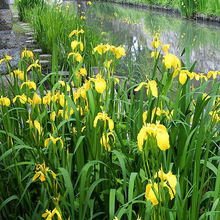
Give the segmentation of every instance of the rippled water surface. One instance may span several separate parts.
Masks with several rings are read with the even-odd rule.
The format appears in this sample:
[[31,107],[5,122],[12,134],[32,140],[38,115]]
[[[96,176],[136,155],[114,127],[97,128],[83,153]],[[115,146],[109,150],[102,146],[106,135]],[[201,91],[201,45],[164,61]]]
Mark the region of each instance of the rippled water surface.
[[[126,49],[126,58],[123,59],[128,63],[132,63],[138,67],[142,72],[146,70],[146,74],[152,66],[152,58],[150,57],[152,49],[151,44],[153,37],[156,33],[160,33],[160,39],[163,44],[170,44],[170,48],[169,52],[181,58],[185,61],[185,55],[181,57],[181,53],[185,47],[189,50],[191,66],[196,59],[197,63],[194,70],[197,72],[202,72],[206,73],[211,70],[220,70],[220,24],[208,22],[190,21],[182,19],[176,15],[171,13],[157,12],[139,8],[131,7],[110,3],[97,3],[92,4],[89,8],[89,15],[88,19],[89,21],[93,20],[98,27],[101,27],[102,31],[107,33],[105,35],[113,39],[113,44],[117,46],[122,44]],[[88,10],[86,2],[79,1],[81,2],[68,2],[68,4],[75,4],[76,11],[78,9],[77,5],[81,3],[81,10]]]

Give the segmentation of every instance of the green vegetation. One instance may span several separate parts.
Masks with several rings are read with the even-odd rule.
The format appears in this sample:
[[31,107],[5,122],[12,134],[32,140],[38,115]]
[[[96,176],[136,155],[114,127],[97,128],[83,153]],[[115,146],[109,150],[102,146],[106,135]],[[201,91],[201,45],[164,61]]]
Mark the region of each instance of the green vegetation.
[[40,6],[43,7],[45,3],[43,2],[45,1],[39,0],[16,0],[16,5],[18,9],[19,13],[20,20],[24,20],[25,16],[25,10],[27,9],[31,9],[36,6]]
[[[188,18],[193,18],[196,14],[201,13],[202,13],[209,16],[220,16],[220,4],[219,0],[170,0],[114,0],[114,2],[123,3],[129,3],[134,4],[145,3],[149,5],[155,5],[164,6],[166,7],[178,9],[181,13],[184,16]],[[110,0],[106,0],[110,2],[112,1]]]
[[14,21],[13,26],[13,28],[12,26],[14,33],[19,34],[25,34],[27,32],[19,23],[15,23]]
[[[101,22],[112,21],[110,22],[115,23],[115,21],[119,21],[120,24],[124,24],[125,27],[130,25],[132,28],[132,24],[136,26],[140,26],[140,28],[134,28],[134,32],[140,30],[141,33],[145,34],[153,38],[153,37],[157,32],[162,33],[166,33],[167,30],[169,30],[176,33],[179,37],[177,44],[179,48],[184,48],[185,46],[193,48],[204,47],[210,46],[212,50],[219,49],[220,42],[218,38],[220,34],[218,27],[209,25],[210,28],[202,23],[195,25],[190,21],[168,15],[164,15],[159,13],[154,13],[143,10],[137,10],[134,8],[121,6],[117,4],[107,3],[104,4],[100,3],[96,3],[91,7],[90,12],[96,15],[97,20]],[[123,45],[124,36],[119,43]],[[115,36],[112,35],[111,38]],[[105,29],[105,27],[102,28]]]
[[[75,14],[70,22],[78,24],[65,35],[69,40],[69,54],[62,54],[54,37],[52,47],[53,60],[52,72],[43,77],[41,67],[31,51],[23,51],[18,71],[10,68],[11,57],[6,55],[0,62],[6,62],[9,72],[7,77],[8,89],[3,85],[0,93],[0,219],[23,219],[27,220],[50,219],[66,220],[102,219],[118,220],[149,219],[188,219],[192,220],[205,219],[220,219],[220,167],[219,163],[220,129],[220,82],[215,79],[220,75],[218,71],[210,71],[207,75],[194,73],[189,61],[189,48],[183,51],[186,55],[186,65],[169,51],[169,45],[162,43],[157,32],[152,41],[152,71],[144,82],[138,83],[132,82],[131,73],[122,81],[113,76],[121,57],[127,56],[124,47],[99,42],[87,47],[90,42],[91,29],[85,27],[80,14]],[[66,79],[58,70],[59,56],[66,60],[69,65],[69,75]],[[92,67],[98,67],[100,73],[95,76]],[[192,84],[193,79],[201,84],[195,89]],[[208,94],[204,92],[209,82],[211,87]],[[48,6],[44,5],[42,10],[48,10],[47,18],[50,18]],[[160,71],[162,78],[158,79],[155,71]],[[56,28],[63,17],[58,15]],[[66,13],[66,8],[60,8],[59,13]],[[177,79],[178,86],[174,89],[174,78]],[[33,21],[37,20],[38,14],[33,14]],[[37,30],[39,25],[33,25]],[[161,56],[162,49],[165,55]],[[91,56],[92,62],[87,58]],[[98,40],[98,30],[96,34]]]
[[87,68],[93,65],[94,59],[90,52],[92,51],[93,45],[97,45],[101,40],[101,35],[100,31],[93,26],[91,28],[86,24],[86,20],[84,14],[76,14],[73,6],[63,6],[60,4],[51,5],[47,4],[43,4],[43,7],[41,4],[31,9],[28,7],[23,6],[24,15],[23,20],[30,23],[34,30],[34,36],[35,40],[40,46],[44,53],[52,54],[53,46],[55,43],[58,56],[60,69],[69,69],[69,62],[66,58],[71,51],[70,43],[72,39],[68,35],[74,30],[78,30],[83,29],[85,33],[82,39],[78,39],[83,43],[84,47],[82,53]]

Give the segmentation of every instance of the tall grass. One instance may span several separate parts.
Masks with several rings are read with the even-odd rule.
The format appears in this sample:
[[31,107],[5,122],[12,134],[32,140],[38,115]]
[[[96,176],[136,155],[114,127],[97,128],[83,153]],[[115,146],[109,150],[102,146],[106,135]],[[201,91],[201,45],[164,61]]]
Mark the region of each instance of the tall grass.
[[15,2],[19,13],[19,17],[21,21],[24,20],[25,16],[25,11],[26,9],[30,10],[32,8],[36,6],[38,6],[42,7],[45,3],[44,1],[40,0],[16,0]]
[[69,6],[64,6],[60,4],[51,5],[47,3],[43,8],[40,6],[33,7],[32,9],[27,8],[25,11],[25,15],[23,19],[31,24],[34,30],[34,36],[35,40],[39,45],[42,49],[44,53],[52,54],[53,46],[54,42],[56,44],[58,56],[59,61],[60,69],[69,70],[69,62],[66,58],[71,51],[70,44],[72,40],[68,35],[74,30],[78,30],[82,29],[86,32],[83,37],[79,37],[78,41],[79,40],[83,43],[84,47],[82,55],[86,61],[86,67],[92,66],[94,61],[93,57],[90,52],[92,49],[93,45],[97,45],[101,41],[102,37],[99,30],[93,25],[89,27],[86,23],[86,19],[87,17],[85,13],[80,11],[76,12],[73,4]]
[[[163,45],[164,55],[160,66],[162,46],[158,34],[154,37],[152,45],[154,52],[152,60],[153,70],[148,79],[141,84],[133,83],[130,77],[120,82],[115,78],[114,72],[121,57],[126,55],[123,47],[106,44],[93,45],[93,50],[89,52],[101,73],[86,80],[84,65],[87,61],[83,56],[80,62],[74,54],[69,56],[70,74],[67,81],[55,71],[43,78],[40,66],[33,59],[31,53],[26,51],[19,64],[20,72],[11,70],[8,80],[9,88],[3,87],[0,93],[0,144],[0,180],[0,219],[39,219],[43,218],[64,219],[139,219],[207,219],[219,219],[219,189],[220,183],[219,160],[219,135],[220,99],[219,81],[216,81],[216,75],[220,75],[218,71],[208,73],[208,75],[193,73],[193,68],[189,64],[189,49],[185,48],[186,65],[170,53],[168,45]],[[57,45],[53,43],[53,65],[51,70],[56,70],[58,62]],[[193,87],[191,79],[198,80],[201,85],[197,88]],[[203,93],[210,81],[212,86],[208,94]],[[72,52],[82,54],[80,44]],[[158,80],[156,73],[157,68],[161,73],[162,79]],[[9,56],[0,62],[7,62],[10,69]],[[32,70],[33,80],[27,73],[30,68]],[[177,76],[178,88],[173,86]],[[88,33],[80,33],[86,39]],[[80,40],[74,34],[72,40]],[[45,86],[45,82],[49,84],[49,90]],[[130,88],[126,85],[130,81]]]

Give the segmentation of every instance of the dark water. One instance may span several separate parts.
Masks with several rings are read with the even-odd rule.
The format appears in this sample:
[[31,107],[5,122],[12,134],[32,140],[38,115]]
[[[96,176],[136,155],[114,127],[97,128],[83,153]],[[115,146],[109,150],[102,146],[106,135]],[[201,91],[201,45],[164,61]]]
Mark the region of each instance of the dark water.
[[[208,22],[189,21],[182,19],[171,13],[157,12],[139,8],[131,7],[110,3],[103,3],[93,2],[89,9],[86,3],[81,1],[75,2],[69,2],[68,0],[67,4],[75,4],[76,11],[78,9],[77,5],[81,3],[81,10],[88,10],[87,20],[94,20],[97,27],[101,27],[102,31],[106,33],[106,38],[108,37],[113,40],[113,44],[117,46],[122,45],[126,48],[126,56],[124,60],[127,66],[132,64],[130,70],[136,75],[143,73],[147,74],[152,67],[153,61],[151,57],[151,43],[155,33],[160,33],[160,39],[163,44],[170,44],[169,52],[177,56],[185,61],[185,54],[182,58],[181,54],[185,46],[190,52],[190,63],[193,64],[196,59],[197,63],[194,70],[196,72],[208,73],[211,70],[220,70],[220,24]],[[120,69],[122,76],[127,70],[123,68]]]

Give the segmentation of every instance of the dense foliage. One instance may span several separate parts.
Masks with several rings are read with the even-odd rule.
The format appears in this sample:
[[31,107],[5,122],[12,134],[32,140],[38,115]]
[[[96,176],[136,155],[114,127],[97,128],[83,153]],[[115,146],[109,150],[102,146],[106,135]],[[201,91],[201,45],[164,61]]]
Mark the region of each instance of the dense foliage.
[[[178,9],[182,15],[188,18],[193,18],[197,14],[203,14],[211,16],[220,16],[220,4],[219,0],[170,0],[113,0],[114,3],[115,2],[125,3],[132,4],[148,4],[148,6],[153,5],[157,5],[157,6],[173,8]],[[111,2],[112,2],[112,0],[105,0]]]
[[[52,72],[43,77],[41,67],[31,51],[24,49],[18,70],[11,69],[10,64],[11,57],[6,55],[0,62],[7,62],[9,73],[6,77],[8,83],[7,90],[3,83],[0,93],[0,206],[0,219],[7,219],[102,219],[196,219],[218,219],[220,215],[220,167],[219,163],[220,129],[220,82],[215,79],[220,76],[219,71],[211,71],[207,74],[193,72],[193,66],[189,68],[189,59],[185,64],[168,51],[170,46],[161,42],[157,32],[152,42],[152,72],[144,82],[134,83],[130,77],[121,79],[113,75],[119,61],[127,54],[123,47],[100,42],[87,48],[87,55],[94,58],[87,68],[88,61],[84,52],[91,29],[84,29],[77,14],[72,19],[72,23],[77,22],[77,28],[65,33],[69,39],[69,52],[63,58],[69,62],[69,75],[67,79],[58,70],[57,44],[53,41],[53,59]],[[201,85],[195,89],[193,85],[193,81],[198,81]],[[92,67],[97,67],[100,73],[95,75]],[[162,73],[159,80],[156,74],[157,68]]]

